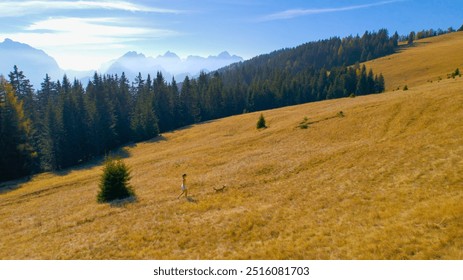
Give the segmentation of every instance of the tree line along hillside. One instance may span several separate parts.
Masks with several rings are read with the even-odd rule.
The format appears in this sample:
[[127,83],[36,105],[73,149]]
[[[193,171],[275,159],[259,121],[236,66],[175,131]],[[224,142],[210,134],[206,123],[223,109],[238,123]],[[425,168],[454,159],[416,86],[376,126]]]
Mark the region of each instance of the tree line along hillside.
[[295,48],[281,50],[226,67],[210,74],[201,73],[197,78],[186,77],[180,87],[173,78],[169,83],[159,72],[155,77],[138,75],[132,83],[123,75],[100,75],[96,72],[90,82],[85,86],[78,80],[69,80],[66,76],[55,82],[46,74],[38,90],[34,90],[25,74],[15,66],[6,79],[0,76],[0,182],[44,171],[57,170],[87,161],[126,143],[151,139],[161,132],[212,119],[248,112],[333,98],[383,92],[385,87],[383,76],[360,66],[359,62],[393,53],[397,47],[398,35],[389,36],[387,30],[383,29],[377,32],[367,32],[362,36],[350,36],[342,39],[337,37],[305,44]]

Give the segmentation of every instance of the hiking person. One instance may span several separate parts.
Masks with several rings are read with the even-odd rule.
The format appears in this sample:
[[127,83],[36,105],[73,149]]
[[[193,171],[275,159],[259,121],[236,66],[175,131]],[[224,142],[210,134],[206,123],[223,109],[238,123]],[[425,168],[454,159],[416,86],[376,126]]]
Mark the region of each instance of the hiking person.
[[188,192],[186,184],[186,178],[187,174],[183,174],[182,177],[182,183],[181,187],[182,193],[178,196],[178,200],[184,193],[185,195],[185,196],[188,200],[188,196],[187,194]]

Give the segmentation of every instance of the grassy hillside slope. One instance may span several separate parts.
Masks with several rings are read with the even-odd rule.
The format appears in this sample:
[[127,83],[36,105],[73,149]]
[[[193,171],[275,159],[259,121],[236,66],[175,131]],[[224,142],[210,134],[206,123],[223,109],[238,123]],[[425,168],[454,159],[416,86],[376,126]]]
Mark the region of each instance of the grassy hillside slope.
[[[214,121],[167,133],[156,139],[124,148],[120,153],[132,170],[132,185],[139,199],[135,202],[122,205],[97,204],[96,199],[102,166],[97,162],[58,174],[47,173],[36,176],[29,182],[10,183],[10,190],[0,193],[0,259],[463,259],[463,77],[421,84],[408,82],[415,77],[404,74],[411,90],[307,104],[263,112],[269,128],[258,131],[255,127],[260,112],[242,115]],[[196,203],[178,198],[182,173],[187,173],[190,192]],[[421,48],[429,48],[442,53],[446,50],[432,48],[433,44],[441,44],[441,38],[435,42],[405,50],[396,57],[404,56]],[[425,58],[417,58],[399,66],[411,70]],[[382,69],[386,78],[394,76],[395,67]],[[217,193],[212,189],[225,184],[229,187],[224,193]],[[297,126],[307,117],[308,129],[302,129]],[[436,69],[432,72],[444,76],[448,68]],[[455,34],[455,40],[462,48],[462,41]]]
[[406,47],[404,46],[402,50],[395,54],[370,61],[366,63],[367,68],[373,68],[376,73],[383,73],[386,81],[386,90],[402,89],[405,85],[411,87],[431,82],[435,82],[441,79],[446,79],[448,74],[454,72],[456,68],[463,70],[463,54],[461,50],[463,43],[463,32],[456,32],[440,36],[427,38],[415,41],[413,47]]

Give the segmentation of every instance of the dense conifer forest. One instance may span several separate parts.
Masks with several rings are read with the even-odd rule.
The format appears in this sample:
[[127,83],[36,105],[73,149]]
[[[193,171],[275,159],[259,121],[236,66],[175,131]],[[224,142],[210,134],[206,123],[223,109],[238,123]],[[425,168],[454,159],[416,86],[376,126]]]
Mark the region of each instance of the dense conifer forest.
[[209,74],[202,73],[196,78],[187,77],[179,84],[173,79],[167,82],[161,73],[143,78],[141,74],[133,81],[128,81],[123,72],[119,75],[101,75],[96,72],[87,86],[76,80],[71,80],[66,76],[56,82],[46,74],[39,88],[34,89],[24,73],[15,66],[7,77],[0,77],[0,182],[44,171],[59,170],[90,160],[124,144],[150,139],[162,132],[204,121],[248,112],[335,98],[384,92],[385,84],[382,74],[375,74],[372,69],[367,69],[358,63],[390,54],[397,50],[399,37],[396,33],[390,37],[387,30],[383,29],[376,32],[365,32],[362,36],[336,37],[309,43],[293,48],[284,49],[231,65]]

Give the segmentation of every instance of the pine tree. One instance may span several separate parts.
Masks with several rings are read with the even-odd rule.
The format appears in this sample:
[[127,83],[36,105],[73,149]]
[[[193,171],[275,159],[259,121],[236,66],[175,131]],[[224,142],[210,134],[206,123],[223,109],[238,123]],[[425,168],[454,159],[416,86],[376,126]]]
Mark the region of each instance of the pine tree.
[[38,92],[37,97],[38,107],[38,111],[39,111],[41,116],[43,116],[43,113],[50,99],[56,99],[56,98],[58,94],[57,90],[56,83],[52,81],[50,76],[47,73],[41,85],[41,88]]
[[365,93],[365,94],[369,94],[374,93],[376,92],[375,87],[375,82],[374,75],[372,70],[371,68],[368,72],[367,79],[367,89]]
[[110,91],[109,87],[105,87],[105,81],[101,76],[95,73],[92,81],[88,85],[86,91],[86,110],[88,114],[89,135],[87,139],[93,139],[91,147],[91,154],[96,155],[101,155],[116,147],[117,146],[116,121],[115,109],[113,97]]
[[264,114],[260,114],[260,116],[256,125],[257,130],[258,129],[262,129],[267,128],[265,119],[263,115]]
[[181,121],[182,112],[181,114],[182,107],[181,109],[180,94],[179,89],[177,85],[176,81],[174,77],[172,77],[172,79],[171,83],[169,87],[169,92],[173,99],[173,109],[174,117],[173,124],[174,128],[178,128],[182,126]]
[[157,136],[159,134],[158,121],[148,96],[139,96],[136,101],[132,118],[131,125],[133,132],[134,136],[134,140],[138,141],[142,141],[150,139]]
[[41,140],[40,153],[41,161],[41,165],[44,170],[58,170],[62,168],[63,156],[63,146],[64,138],[63,131],[62,108],[57,101],[56,104],[49,99],[44,117],[44,127],[43,134]]
[[58,101],[58,87],[56,82],[51,81],[51,79],[48,73],[41,84],[41,88],[37,94],[37,108],[38,118],[34,123],[35,129],[38,133],[38,157],[40,169],[43,171],[53,170],[57,165],[55,153],[53,151],[53,142],[56,140],[52,134],[53,129],[56,124],[56,116],[50,111],[55,110],[59,110]]
[[367,75],[366,70],[366,66],[364,65],[358,70],[357,80],[356,95],[360,95],[367,94],[369,88]]
[[412,33],[411,31],[408,37],[408,45],[412,45],[415,39],[416,34],[415,33],[413,30]]
[[[21,72],[15,64],[12,72],[8,73],[10,83],[13,87],[15,94],[18,98],[23,104],[23,108],[26,116],[30,121],[30,143],[34,151],[38,151],[40,144],[40,132],[38,123],[40,122],[40,109],[41,109],[36,101],[37,97],[35,93],[32,85],[30,81],[22,71]],[[35,157],[31,164],[32,172],[38,172],[40,169],[39,157]]]
[[140,73],[135,82],[134,88],[133,90],[135,94],[134,106],[132,114],[131,123],[131,127],[133,134],[133,139],[137,141],[142,141],[150,139],[158,135],[159,131],[158,121],[154,107],[154,93],[152,88],[151,79],[149,75],[146,84],[142,78]]
[[21,99],[23,99],[27,97],[30,97],[33,93],[33,88],[29,81],[24,74],[22,70],[21,72],[15,64],[13,70],[13,71],[9,73],[10,84],[12,85],[15,91],[17,96]]
[[19,100],[23,102],[24,109],[27,115],[30,119],[34,119],[34,90],[30,82],[26,77],[22,70],[21,72],[15,64],[13,71],[9,73],[9,79],[12,86]]
[[31,143],[31,121],[26,115],[23,106],[23,102],[19,101],[11,84],[7,83],[1,75],[0,78],[0,165],[0,181],[12,179],[31,174],[33,162],[36,154]]
[[135,196],[134,192],[129,184],[131,178],[129,169],[121,159],[108,158],[106,160],[102,176],[99,183],[100,191],[97,197],[98,202],[108,202]]
[[204,112],[205,119],[212,119],[217,118],[222,116],[223,108],[222,94],[223,90],[223,85],[222,80],[218,72],[215,72],[213,76],[207,83],[207,89],[204,93],[203,98],[203,102]]
[[58,103],[62,110],[57,111],[55,117],[61,121],[62,125],[60,128],[58,139],[62,140],[59,142],[60,149],[59,166],[62,168],[68,167],[76,164],[87,158],[88,153],[87,130],[86,113],[85,109],[84,92],[83,88],[80,82],[76,80],[71,84],[66,75],[64,75],[59,92]]
[[381,72],[378,77],[377,75],[375,78],[375,93],[381,93],[385,91],[385,82],[384,77]]
[[192,124],[201,121],[201,110],[199,104],[199,99],[196,93],[197,91],[196,80],[190,80],[188,76],[186,76],[183,82],[180,95],[180,106],[182,114],[182,126]]
[[163,132],[174,129],[174,98],[168,88],[161,72],[157,72],[156,78],[154,82],[154,109],[157,117],[159,121],[159,128],[160,132]]
[[116,89],[115,107],[116,121],[116,125],[115,129],[119,139],[121,143],[128,143],[131,139],[132,133],[130,124],[131,124],[130,120],[131,112],[133,106],[132,102],[132,98],[130,94],[129,82],[123,72],[119,80],[116,76],[116,78],[113,82]]
[[326,99],[327,78],[327,73],[325,69],[323,68],[322,68],[319,73],[317,82],[316,87],[317,96],[317,100],[321,100]]

